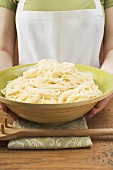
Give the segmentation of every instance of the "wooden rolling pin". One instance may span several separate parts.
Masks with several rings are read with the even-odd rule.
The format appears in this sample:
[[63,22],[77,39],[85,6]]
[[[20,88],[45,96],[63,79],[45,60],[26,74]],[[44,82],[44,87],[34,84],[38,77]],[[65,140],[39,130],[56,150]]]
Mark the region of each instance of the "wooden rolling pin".
[[83,136],[81,137],[91,136],[89,137],[96,136],[107,136],[112,135],[113,137],[113,130],[112,128],[100,129],[61,129],[57,130],[59,129],[54,130],[48,129],[50,130],[40,129],[24,129],[15,127],[11,125],[7,124],[7,119],[5,119],[4,124],[0,124],[1,129],[0,130],[1,131],[0,136],[0,141],[7,140],[16,139],[22,137],[50,137],[54,136],[55,137],[78,137]]

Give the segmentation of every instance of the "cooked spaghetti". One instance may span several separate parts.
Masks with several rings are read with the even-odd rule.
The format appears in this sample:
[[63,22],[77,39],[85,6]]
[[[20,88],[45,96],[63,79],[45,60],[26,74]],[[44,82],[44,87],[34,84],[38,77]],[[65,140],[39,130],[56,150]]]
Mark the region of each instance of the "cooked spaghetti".
[[100,96],[102,93],[99,89],[97,85],[95,84],[92,76],[85,73],[79,71],[75,68],[75,64],[69,63],[68,62],[60,63],[57,62],[52,60],[48,60],[44,59],[44,60],[39,61],[39,63],[33,67],[24,72],[23,71],[23,76],[17,78],[7,83],[6,87],[1,91],[4,96],[8,99],[22,102],[40,104],[52,104],[65,103],[69,103],[81,101],[91,99]]

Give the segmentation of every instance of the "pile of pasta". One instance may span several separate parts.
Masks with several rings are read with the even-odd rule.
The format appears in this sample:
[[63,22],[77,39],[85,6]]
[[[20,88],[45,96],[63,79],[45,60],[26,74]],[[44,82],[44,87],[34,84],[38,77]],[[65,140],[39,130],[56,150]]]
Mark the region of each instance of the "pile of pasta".
[[79,71],[75,68],[75,64],[66,62],[62,63],[59,63],[55,61],[47,59],[45,59],[40,61],[39,60],[38,64],[24,72],[22,76],[8,82],[5,88],[1,91],[4,96],[8,99],[22,102],[38,104],[51,104],[66,103],[70,103],[91,99],[100,96],[102,93],[99,89],[97,85],[95,84],[92,76],[85,73]]

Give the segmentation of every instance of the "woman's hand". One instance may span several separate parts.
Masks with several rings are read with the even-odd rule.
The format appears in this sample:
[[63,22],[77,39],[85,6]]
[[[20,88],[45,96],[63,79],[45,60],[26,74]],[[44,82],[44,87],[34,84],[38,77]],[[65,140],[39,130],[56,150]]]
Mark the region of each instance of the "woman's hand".
[[90,118],[99,112],[108,104],[109,100],[113,98],[113,94],[108,97],[98,102],[94,108],[89,111],[91,112],[88,112],[85,116],[85,118]]
[[16,116],[15,113],[10,110],[10,109],[5,106],[6,105],[0,102],[0,110],[5,114],[9,116],[14,120],[17,120],[18,118],[17,114]]

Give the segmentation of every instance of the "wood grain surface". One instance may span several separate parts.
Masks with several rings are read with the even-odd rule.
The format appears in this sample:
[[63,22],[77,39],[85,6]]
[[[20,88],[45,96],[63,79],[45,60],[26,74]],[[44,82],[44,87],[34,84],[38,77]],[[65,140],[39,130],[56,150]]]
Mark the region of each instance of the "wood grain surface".
[[[109,136],[109,137],[92,137],[93,145],[91,148],[79,149],[73,149],[51,150],[8,150],[7,147],[7,142],[0,142],[0,170],[38,170],[69,170],[100,170],[102,169],[107,170],[112,170],[113,168],[113,136]],[[113,100],[111,100],[108,104],[106,108],[98,114],[92,118],[87,120],[87,121],[89,128],[113,128]],[[0,112],[0,122],[2,122],[4,118],[4,114]],[[9,117],[7,122],[12,123],[12,121]]]

